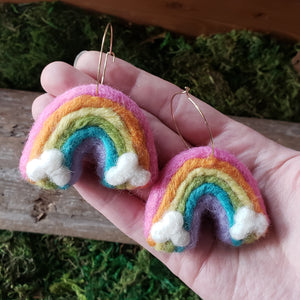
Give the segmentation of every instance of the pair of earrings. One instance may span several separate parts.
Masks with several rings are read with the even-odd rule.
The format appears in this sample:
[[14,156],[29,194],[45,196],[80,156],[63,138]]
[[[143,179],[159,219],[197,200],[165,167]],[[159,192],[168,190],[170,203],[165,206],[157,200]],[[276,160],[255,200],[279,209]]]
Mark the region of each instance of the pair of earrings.
[[[91,153],[97,162],[96,169],[100,182],[107,188],[130,190],[152,186],[145,212],[144,234],[149,244],[159,251],[178,252],[194,247],[197,241],[202,213],[209,210],[215,220],[218,238],[228,244],[236,246],[254,241],[266,233],[269,223],[264,204],[256,182],[249,170],[231,154],[214,148],[212,134],[204,115],[198,106],[190,97],[188,88],[182,92],[201,114],[210,133],[212,147],[199,147],[190,149],[175,156],[158,175],[157,157],[152,133],[145,117],[136,103],[123,93],[103,84],[108,55],[114,56],[112,49],[112,27],[109,23],[105,30],[101,47],[96,85],[78,86],[57,97],[42,113],[32,127],[20,160],[20,171],[24,179],[41,187],[49,189],[57,188],[66,189],[78,180],[82,171],[82,161],[86,154]],[[109,26],[111,30],[110,50],[105,57],[101,83],[99,79],[104,42]],[[178,93],[171,98],[171,112],[173,117],[173,100]],[[177,130],[181,137],[177,123],[174,119]]]

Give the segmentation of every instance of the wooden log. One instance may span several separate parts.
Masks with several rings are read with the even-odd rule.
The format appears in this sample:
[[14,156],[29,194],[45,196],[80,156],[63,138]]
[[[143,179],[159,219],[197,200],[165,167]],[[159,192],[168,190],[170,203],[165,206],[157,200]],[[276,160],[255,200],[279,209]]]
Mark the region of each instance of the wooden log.
[[[128,0],[65,0],[64,2],[103,13],[119,17],[134,23],[148,25],[154,25],[163,27],[169,30],[195,36],[202,34],[209,34],[221,32],[226,32],[232,29],[249,29],[300,40],[299,12],[300,8],[300,1],[270,0],[229,0],[225,1],[219,0],[146,0],[142,1]],[[22,3],[27,2],[23,0],[7,0],[2,2]],[[32,0],[29,2],[36,2],[40,0]]]
[[[31,106],[33,99],[39,95],[38,93],[12,90],[0,89],[0,205],[0,228],[9,230],[35,232],[70,236],[127,243],[135,243],[122,233],[103,216],[83,200],[73,188],[63,192],[51,192],[42,190],[21,180],[18,170],[18,163],[25,140],[32,124],[31,113]],[[278,121],[235,117],[233,118],[253,128],[268,137],[288,147],[300,150],[300,124]]]

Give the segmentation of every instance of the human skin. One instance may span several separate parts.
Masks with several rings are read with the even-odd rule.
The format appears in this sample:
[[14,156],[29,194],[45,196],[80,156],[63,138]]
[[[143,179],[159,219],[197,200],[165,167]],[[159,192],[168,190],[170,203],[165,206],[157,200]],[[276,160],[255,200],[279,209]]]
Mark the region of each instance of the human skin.
[[[300,152],[286,148],[266,138],[248,127],[237,122],[222,114],[200,100],[192,96],[207,118],[213,133],[215,146],[233,154],[248,167],[257,181],[262,194],[272,223],[267,236],[254,243],[237,248],[223,244],[215,238],[210,223],[206,222],[196,247],[183,253],[174,253],[170,254],[157,252],[146,243],[143,232],[144,211],[149,189],[133,193],[110,190],[100,185],[97,176],[87,167],[75,187],[84,199],[100,212],[128,236],[147,249],[160,260],[177,276],[200,296],[205,299],[300,299],[300,259],[298,258],[300,251]],[[114,63],[109,60],[104,82],[130,96],[143,110],[154,134],[160,169],[174,156],[186,148],[177,133],[170,111],[170,100],[173,94],[182,90],[170,83],[137,68],[117,58]],[[32,108],[34,118],[58,95],[76,86],[96,82],[99,52],[89,51],[82,54],[77,61],[75,67],[62,62],[53,62],[44,69],[41,76],[41,83],[46,93],[35,99]],[[209,145],[209,134],[194,107],[186,102],[185,95],[180,95],[174,103],[174,112],[178,126],[185,140],[193,146]]]

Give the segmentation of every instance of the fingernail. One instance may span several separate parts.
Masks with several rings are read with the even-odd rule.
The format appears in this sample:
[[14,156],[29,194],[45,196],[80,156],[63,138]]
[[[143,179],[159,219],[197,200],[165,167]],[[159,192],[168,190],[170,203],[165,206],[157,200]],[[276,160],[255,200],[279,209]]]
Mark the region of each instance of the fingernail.
[[73,65],[75,68],[76,66],[76,65],[81,55],[82,55],[87,52],[89,51],[86,50],[81,51],[78,55],[77,53],[77,56],[75,58]]

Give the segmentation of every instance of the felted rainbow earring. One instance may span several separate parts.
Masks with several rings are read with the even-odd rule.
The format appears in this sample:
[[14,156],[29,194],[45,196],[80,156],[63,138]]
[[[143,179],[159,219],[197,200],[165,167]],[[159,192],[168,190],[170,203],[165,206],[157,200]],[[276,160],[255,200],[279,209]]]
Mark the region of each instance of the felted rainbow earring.
[[[103,84],[107,63],[108,54],[115,57],[112,51],[112,41],[113,35],[112,26],[109,22],[105,29],[102,41],[97,78],[97,84],[78,86],[56,97],[52,103],[48,105],[33,125],[21,157],[19,166],[22,177],[32,183],[47,189],[65,189],[77,182],[82,172],[82,161],[87,154],[92,154],[96,163],[96,171],[100,182],[108,188],[123,189],[134,189],[146,187],[155,181],[158,172],[156,151],[152,134],[147,121],[141,110],[134,101],[120,91]],[[104,44],[109,26],[111,30],[110,50],[105,57],[101,83],[99,79]]]
[[158,251],[173,252],[180,252],[195,247],[198,238],[202,215],[205,211],[209,211],[215,223],[217,231],[217,236],[221,241],[234,246],[239,246],[245,243],[251,243],[265,234],[270,222],[266,212],[265,206],[257,184],[248,168],[239,161],[233,155],[214,147],[213,136],[207,121],[201,110],[189,95],[189,88],[182,92],[176,93],[171,100],[171,110],[173,119],[178,132],[184,141],[174,117],[172,104],[176,95],[185,94],[187,99],[193,104],[203,118],[210,134],[211,147],[196,147],[183,152],[171,159],[162,172],[159,180],[152,188],[146,205],[145,216],[144,233],[148,243]]

